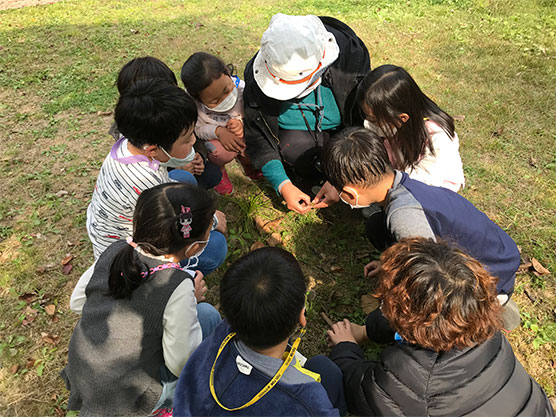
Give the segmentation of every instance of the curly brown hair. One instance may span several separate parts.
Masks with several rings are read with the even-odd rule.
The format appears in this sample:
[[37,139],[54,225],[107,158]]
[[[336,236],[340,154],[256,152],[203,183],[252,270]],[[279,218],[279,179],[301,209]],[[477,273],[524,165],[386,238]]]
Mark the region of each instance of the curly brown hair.
[[381,274],[376,295],[382,301],[381,310],[391,325],[406,341],[438,352],[451,350],[455,347],[464,348],[483,343],[502,328],[501,307],[497,297],[496,286],[497,278],[490,275],[478,261],[458,249],[451,247],[445,243],[423,238],[410,238],[402,240],[385,251],[381,257]]

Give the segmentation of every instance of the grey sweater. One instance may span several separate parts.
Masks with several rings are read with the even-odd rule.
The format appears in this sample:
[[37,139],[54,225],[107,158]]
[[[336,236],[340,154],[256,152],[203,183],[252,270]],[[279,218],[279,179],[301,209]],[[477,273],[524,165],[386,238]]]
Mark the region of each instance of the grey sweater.
[[[92,277],[86,289],[87,300],[84,306],[82,316],[75,329],[69,345],[68,363],[61,373],[70,392],[68,409],[81,409],[80,416],[125,416],[148,415],[161,395],[160,368],[164,363],[162,346],[163,316],[168,300],[178,285],[185,279],[190,278],[189,274],[176,269],[167,269],[156,272],[151,278],[134,290],[130,299],[115,299],[107,294],[109,271],[113,258],[127,242],[118,241],[110,246],[99,258]],[[142,261],[149,267],[159,265],[160,261],[139,255]]]

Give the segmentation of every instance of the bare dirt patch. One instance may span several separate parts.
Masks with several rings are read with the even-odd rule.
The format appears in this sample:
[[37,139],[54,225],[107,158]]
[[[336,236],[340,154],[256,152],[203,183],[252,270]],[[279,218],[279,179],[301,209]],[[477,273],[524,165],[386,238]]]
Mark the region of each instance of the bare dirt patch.
[[0,10],[14,9],[26,7],[42,5],[55,3],[62,0],[0,0]]

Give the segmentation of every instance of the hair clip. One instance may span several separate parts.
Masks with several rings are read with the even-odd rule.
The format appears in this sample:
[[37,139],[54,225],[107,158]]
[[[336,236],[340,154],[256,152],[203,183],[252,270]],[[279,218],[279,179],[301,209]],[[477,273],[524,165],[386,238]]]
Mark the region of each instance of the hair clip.
[[192,229],[191,225],[192,221],[192,216],[190,207],[184,207],[182,204],[181,208],[181,212],[179,216],[179,221],[181,225],[182,226],[180,230],[183,235],[184,238],[189,238]]

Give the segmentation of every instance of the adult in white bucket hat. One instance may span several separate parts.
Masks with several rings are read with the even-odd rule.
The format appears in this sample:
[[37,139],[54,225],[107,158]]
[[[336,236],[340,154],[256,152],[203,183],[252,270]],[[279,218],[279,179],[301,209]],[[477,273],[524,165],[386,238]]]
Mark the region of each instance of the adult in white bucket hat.
[[370,59],[366,46],[347,25],[331,17],[276,15],[272,17],[268,28],[262,36],[260,50],[247,64],[244,75],[246,86],[244,92],[245,120],[244,131],[248,154],[255,168],[262,169],[263,174],[287,203],[288,208],[299,213],[305,213],[312,208],[326,207],[338,200],[337,191],[327,182],[320,170],[320,150],[331,135],[345,126],[361,125],[363,121],[354,100],[357,84],[370,71]]

